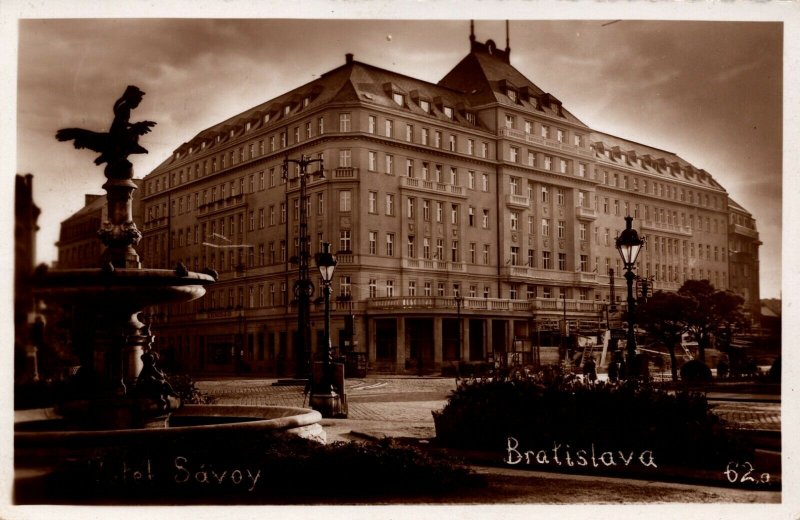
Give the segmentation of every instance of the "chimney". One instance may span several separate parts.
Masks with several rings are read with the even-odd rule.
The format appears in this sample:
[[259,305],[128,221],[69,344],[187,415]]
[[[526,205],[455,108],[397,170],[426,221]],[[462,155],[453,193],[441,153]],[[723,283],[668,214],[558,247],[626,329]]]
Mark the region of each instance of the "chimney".
[[352,64],[354,56],[353,53],[346,53],[346,64]]

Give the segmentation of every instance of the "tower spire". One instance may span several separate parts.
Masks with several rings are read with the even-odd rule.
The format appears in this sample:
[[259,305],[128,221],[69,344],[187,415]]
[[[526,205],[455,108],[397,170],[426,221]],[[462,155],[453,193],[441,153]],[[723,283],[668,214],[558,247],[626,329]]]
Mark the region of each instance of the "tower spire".
[[510,63],[510,39],[509,24],[509,20],[506,20],[506,57],[505,55],[506,62]]
[[475,39],[474,22],[474,20],[470,20],[470,36],[469,38],[471,43],[474,43]]

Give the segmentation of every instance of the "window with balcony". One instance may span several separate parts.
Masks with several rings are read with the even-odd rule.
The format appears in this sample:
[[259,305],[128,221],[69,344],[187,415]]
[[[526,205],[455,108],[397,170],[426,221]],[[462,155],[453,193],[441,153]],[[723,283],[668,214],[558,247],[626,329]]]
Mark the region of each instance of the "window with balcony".
[[340,229],[340,239],[339,252],[342,253],[351,251],[351,231],[348,229]]
[[551,252],[549,251],[542,251],[542,259],[541,266],[542,264],[542,269],[552,269],[552,265]]
[[339,150],[339,167],[344,168],[351,167],[351,150],[347,149],[348,150]]

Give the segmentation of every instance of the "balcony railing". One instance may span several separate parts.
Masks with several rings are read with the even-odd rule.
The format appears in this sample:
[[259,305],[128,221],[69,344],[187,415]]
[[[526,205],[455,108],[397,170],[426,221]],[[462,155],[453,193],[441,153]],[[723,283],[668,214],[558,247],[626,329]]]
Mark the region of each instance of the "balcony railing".
[[513,278],[534,281],[554,281],[567,283],[586,282],[596,282],[597,278],[597,273],[593,272],[573,271],[563,271],[522,266],[512,266],[503,268],[504,273],[501,275]]
[[403,268],[412,269],[418,269],[438,271],[462,272],[466,272],[466,265],[462,262],[450,262],[438,260],[407,258],[403,258],[402,261]]
[[596,210],[593,208],[581,206],[576,206],[576,217],[580,219],[587,219],[592,220],[596,219]]
[[640,223],[643,230],[651,230],[676,234],[687,236],[692,236],[692,229],[688,226],[675,225],[661,222],[656,222],[649,220],[647,220]]
[[[566,305],[566,311],[574,313],[598,313],[604,308],[602,302],[575,300],[566,300],[553,298],[517,299],[473,298],[469,297],[461,299],[460,312],[489,311],[540,312],[564,312]],[[457,312],[460,306],[454,297],[434,296],[400,296],[398,297],[384,297],[372,298],[365,301],[367,310],[435,310]]]
[[733,224],[730,228],[733,233],[739,234],[751,238],[758,239],[759,235],[757,231],[753,229],[737,224]]
[[530,200],[527,196],[523,196],[514,194],[507,194],[506,197],[506,203],[508,206],[517,207],[524,209],[530,208]]
[[593,152],[589,149],[585,149],[565,142],[561,142],[532,134],[526,133],[519,130],[502,127],[497,134],[503,137],[509,137],[523,141],[527,143],[540,145],[577,154],[586,157],[593,157]]
[[460,197],[464,197],[464,188],[461,186],[438,183],[433,181],[408,177],[400,177],[401,186],[404,187],[433,192],[444,193]]

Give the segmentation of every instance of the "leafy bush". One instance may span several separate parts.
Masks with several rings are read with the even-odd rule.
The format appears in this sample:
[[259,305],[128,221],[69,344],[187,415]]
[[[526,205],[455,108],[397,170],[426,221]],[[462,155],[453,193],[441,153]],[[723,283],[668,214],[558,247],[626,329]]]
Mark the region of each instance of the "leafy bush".
[[588,448],[592,444],[600,449],[645,451],[651,449],[663,463],[701,467],[716,467],[729,461],[733,455],[746,455],[750,451],[726,430],[721,420],[712,413],[704,395],[684,392],[673,394],[636,381],[628,381],[619,385],[601,383],[591,386],[571,377],[559,377],[547,382],[540,376],[510,380],[465,384],[452,393],[443,411],[435,418],[437,440],[446,446],[494,451],[505,450],[508,437],[514,437],[526,449],[551,449],[554,443]]
[[690,360],[682,365],[680,369],[681,379],[682,381],[690,383],[697,382],[712,382],[712,373],[710,368],[704,363],[698,360]]
[[400,445],[391,440],[323,445],[299,438],[242,430],[233,432],[198,431],[184,437],[155,443],[142,442],[94,452],[93,457],[71,457],[62,462],[45,480],[35,499],[41,501],[44,495],[55,503],[150,503],[298,503],[351,502],[419,496],[423,497],[462,491],[484,486],[485,478],[454,460],[440,455],[431,455],[413,447]]
[[167,376],[168,381],[177,395],[181,400],[183,404],[212,404],[213,398],[201,392],[197,388],[193,379],[188,374],[177,374]]

